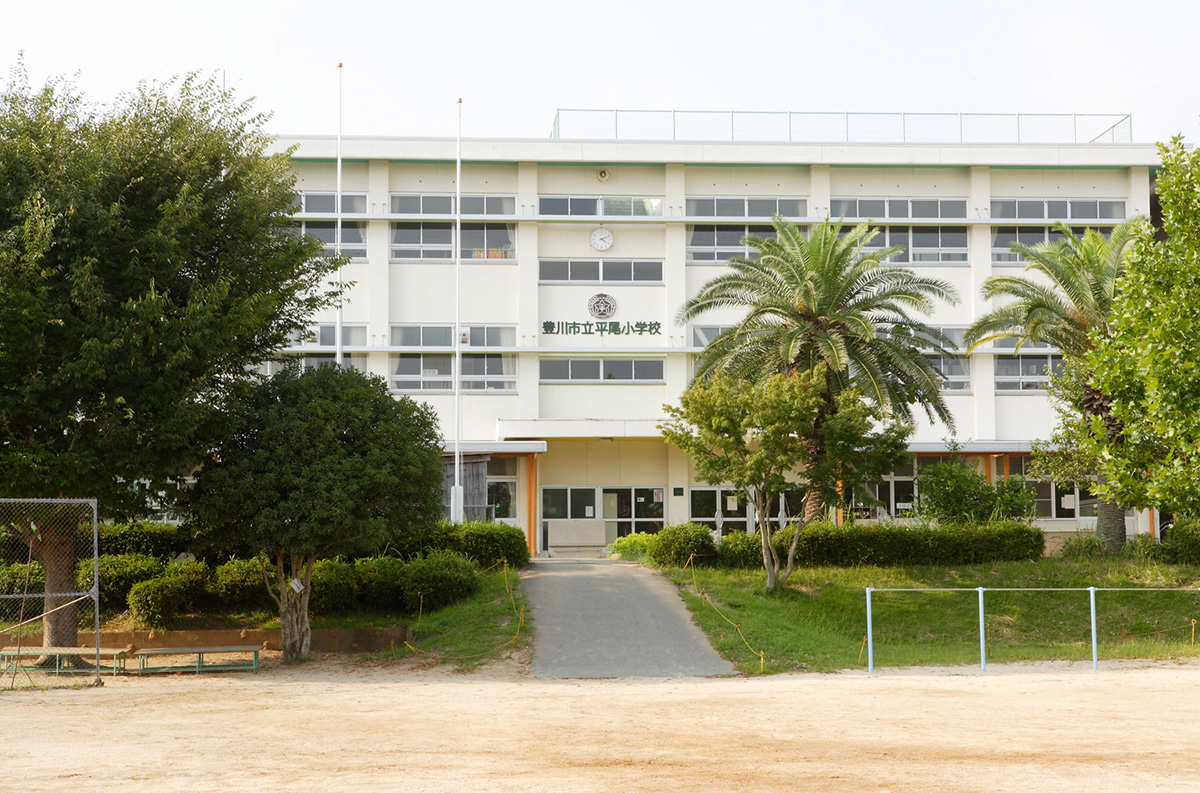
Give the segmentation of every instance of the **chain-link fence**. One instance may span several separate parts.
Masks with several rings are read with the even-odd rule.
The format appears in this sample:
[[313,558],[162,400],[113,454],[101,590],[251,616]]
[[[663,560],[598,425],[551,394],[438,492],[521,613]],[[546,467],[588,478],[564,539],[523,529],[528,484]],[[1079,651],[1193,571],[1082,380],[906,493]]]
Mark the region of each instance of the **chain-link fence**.
[[117,655],[101,652],[99,641],[99,595],[98,580],[97,505],[95,499],[0,499],[0,689],[67,686],[100,681],[102,664],[111,669],[124,661]]

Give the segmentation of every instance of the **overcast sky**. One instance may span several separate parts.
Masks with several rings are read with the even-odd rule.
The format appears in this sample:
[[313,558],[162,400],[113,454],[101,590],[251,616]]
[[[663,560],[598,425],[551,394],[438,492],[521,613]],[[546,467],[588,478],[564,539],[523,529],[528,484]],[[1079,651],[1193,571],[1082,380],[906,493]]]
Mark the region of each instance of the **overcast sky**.
[[50,75],[68,76],[95,102],[106,102],[143,80],[161,80],[192,71],[214,76],[273,116],[268,128],[277,133],[335,134],[338,61],[343,62],[343,130],[345,135],[454,136],[457,97],[463,99],[463,130],[466,137],[546,137],[558,107],[702,110],[1132,113],[1135,142],[1153,142],[1181,132],[1193,143],[1200,139],[1200,60],[1192,47],[1200,13],[1197,0],[856,0],[739,0],[734,2],[634,0],[575,3],[565,0],[343,2],[228,0],[186,3],[157,0],[65,0],[45,4],[18,0],[5,9],[0,61],[12,68],[22,50],[31,80],[38,85]]

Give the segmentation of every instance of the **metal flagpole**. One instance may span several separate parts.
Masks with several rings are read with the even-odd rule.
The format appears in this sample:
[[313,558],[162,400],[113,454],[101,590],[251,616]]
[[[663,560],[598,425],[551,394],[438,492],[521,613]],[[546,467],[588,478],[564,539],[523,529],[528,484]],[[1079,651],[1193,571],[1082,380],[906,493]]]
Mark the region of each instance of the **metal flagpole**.
[[451,521],[462,522],[464,515],[464,496],[461,474],[462,461],[461,446],[462,413],[461,402],[461,361],[462,333],[460,319],[461,227],[461,137],[462,99],[458,98],[458,120],[456,142],[455,226],[454,242],[455,246],[455,327],[454,331],[455,357],[453,372],[454,376],[455,420],[454,455],[454,483],[451,498]]
[[[337,64],[338,74],[338,119],[336,152],[335,241],[335,255],[341,257],[342,221],[342,62]],[[343,299],[339,297],[336,320],[336,353],[335,358],[338,368],[343,368]],[[340,292],[343,287],[342,268],[339,262],[338,273],[338,287]]]

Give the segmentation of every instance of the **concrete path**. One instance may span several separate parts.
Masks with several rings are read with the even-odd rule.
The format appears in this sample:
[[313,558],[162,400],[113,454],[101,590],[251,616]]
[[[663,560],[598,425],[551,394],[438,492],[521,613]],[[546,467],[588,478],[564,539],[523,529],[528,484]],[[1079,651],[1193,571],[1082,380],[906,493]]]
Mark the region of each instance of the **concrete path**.
[[696,626],[673,585],[659,574],[639,566],[602,561],[535,560],[522,582],[522,591],[528,599],[534,628],[532,674],[537,677],[564,678],[668,677],[726,675],[736,670],[713,650],[703,632]]

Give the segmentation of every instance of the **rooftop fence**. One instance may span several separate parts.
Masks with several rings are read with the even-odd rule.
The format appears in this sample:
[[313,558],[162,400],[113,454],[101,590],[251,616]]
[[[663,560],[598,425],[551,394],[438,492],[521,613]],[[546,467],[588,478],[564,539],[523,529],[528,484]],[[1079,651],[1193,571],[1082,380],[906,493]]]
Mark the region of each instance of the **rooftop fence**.
[[971,144],[1132,144],[1132,123],[1130,114],[1045,114],[784,112],[558,109],[550,138],[581,140],[611,140],[717,142]]

